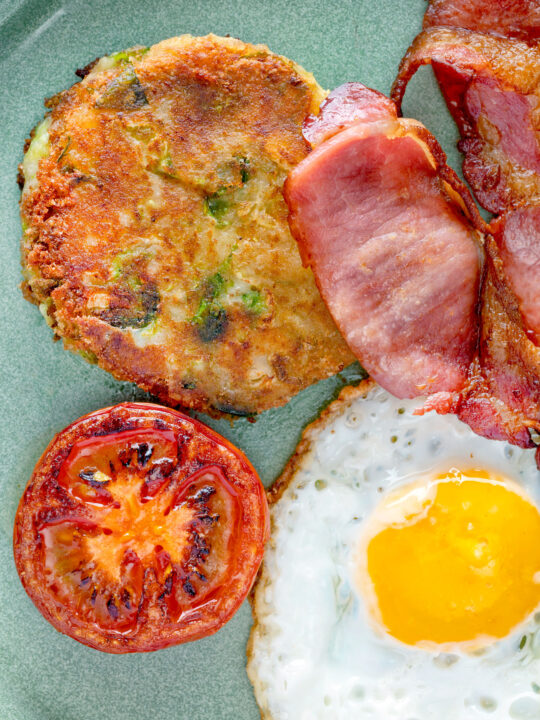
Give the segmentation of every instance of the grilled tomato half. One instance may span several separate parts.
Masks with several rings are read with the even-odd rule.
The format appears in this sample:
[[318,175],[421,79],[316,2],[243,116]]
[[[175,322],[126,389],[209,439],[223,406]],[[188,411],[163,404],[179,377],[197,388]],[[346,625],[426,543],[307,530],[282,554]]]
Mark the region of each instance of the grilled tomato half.
[[14,556],[22,583],[35,605],[56,629],[93,648],[113,653],[150,651],[210,635],[228,621],[248,594],[258,569],[268,534],[268,512],[264,489],[253,467],[240,451],[205,425],[176,411],[156,405],[126,403],[85,415],[62,431],[52,441],[37,464],[17,509],[14,532]]

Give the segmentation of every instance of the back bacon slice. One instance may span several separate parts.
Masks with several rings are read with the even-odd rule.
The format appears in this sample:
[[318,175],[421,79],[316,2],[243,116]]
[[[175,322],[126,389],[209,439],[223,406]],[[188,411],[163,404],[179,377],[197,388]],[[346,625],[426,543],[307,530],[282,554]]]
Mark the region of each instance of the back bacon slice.
[[453,393],[464,388],[477,343],[477,307],[482,262],[480,218],[466,189],[446,163],[445,155],[432,135],[417,121],[398,119],[395,107],[385,96],[356,82],[333,91],[317,116],[306,121],[305,137],[317,146],[289,175],[285,188],[292,232],[299,244],[304,263],[312,268],[322,295],[347,342],[372,377],[397,397],[412,397],[440,392]]

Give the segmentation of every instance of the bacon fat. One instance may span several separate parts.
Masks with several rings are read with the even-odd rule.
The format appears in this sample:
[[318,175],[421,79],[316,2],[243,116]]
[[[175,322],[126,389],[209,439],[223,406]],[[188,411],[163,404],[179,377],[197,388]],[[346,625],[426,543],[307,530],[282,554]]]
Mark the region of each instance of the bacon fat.
[[525,41],[532,44],[540,40],[540,6],[537,0],[432,0],[424,17],[424,28],[436,26],[454,26],[481,32],[496,34]]

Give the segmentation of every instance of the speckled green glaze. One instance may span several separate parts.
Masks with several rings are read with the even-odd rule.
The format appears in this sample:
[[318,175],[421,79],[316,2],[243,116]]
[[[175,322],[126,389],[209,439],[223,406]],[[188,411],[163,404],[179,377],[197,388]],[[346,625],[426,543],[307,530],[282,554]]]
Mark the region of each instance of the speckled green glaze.
[[[36,611],[20,585],[11,556],[12,523],[17,503],[34,465],[53,434],[79,416],[99,407],[146,396],[133,386],[118,381],[51,342],[51,333],[36,308],[24,301],[20,292],[18,191],[15,180],[25,138],[43,114],[43,99],[70,85],[76,79],[72,72],[98,56],[136,44],[148,45],[177,34],[230,34],[250,42],[261,42],[304,65],[327,89],[349,80],[358,80],[387,93],[402,55],[419,28],[426,0],[296,0],[197,0],[75,0],[0,0],[0,73],[2,132],[0,199],[2,252],[0,294],[2,405],[0,415],[0,720],[256,720],[259,715],[245,671],[245,647],[250,625],[250,610],[247,602],[231,622],[212,638],[146,655],[109,656],[87,648],[57,633]],[[283,408],[267,412],[254,424],[240,419],[232,428],[226,421],[210,423],[246,451],[267,485],[277,476],[293,449],[302,429],[330,399],[344,381],[336,377],[304,391]],[[455,147],[456,135],[428,69],[412,81],[404,111],[421,120],[439,137],[455,168],[459,162]]]

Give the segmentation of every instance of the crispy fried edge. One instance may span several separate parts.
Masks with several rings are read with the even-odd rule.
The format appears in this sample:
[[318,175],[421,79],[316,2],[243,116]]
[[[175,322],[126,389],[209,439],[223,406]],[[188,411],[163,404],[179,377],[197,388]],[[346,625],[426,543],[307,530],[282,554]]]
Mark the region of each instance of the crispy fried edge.
[[[203,41],[209,41],[217,44],[229,51],[249,51],[267,54],[281,60],[300,76],[311,90],[312,96],[310,112],[314,115],[318,113],[320,105],[328,94],[317,82],[313,74],[291,59],[270,50],[267,45],[248,43],[236,38],[216,35],[211,33],[205,36],[194,36],[186,34],[165,39],[149,47],[173,45],[176,47],[185,48]],[[117,380],[131,382],[173,408],[185,408],[197,412],[203,412],[216,419],[225,418],[232,422],[238,419],[239,415],[223,411],[213,406],[205,395],[188,389],[181,391],[173,398],[167,391],[145,381],[133,380],[133,373],[128,370],[121,370],[98,358],[97,364]],[[86,359],[84,355],[85,347],[75,338],[65,337],[56,332],[54,323],[52,327],[54,341],[62,338],[64,348]],[[75,74],[80,78],[74,85],[90,75],[102,72],[99,68],[100,61],[107,56],[103,56],[93,60],[83,69],[75,70]],[[24,298],[34,304],[39,305],[51,297],[49,292],[46,298],[40,298],[31,290],[27,281],[23,279],[20,285]],[[45,100],[45,105],[49,110],[58,103],[63,93],[70,89],[70,87]],[[22,164],[19,164],[17,179],[22,195],[25,180],[22,171]],[[30,133],[24,144],[24,153],[26,153],[36,128],[42,121],[41,119]],[[25,254],[21,252],[21,262],[24,270],[26,266]],[[34,268],[34,273],[38,274],[38,268]],[[23,234],[21,246],[25,243]],[[249,420],[254,416],[248,415]],[[52,318],[55,312],[53,308]]]
[[[315,446],[318,434],[326,428],[352,404],[357,398],[365,398],[368,393],[377,387],[377,383],[368,377],[357,386],[347,386],[342,389],[337,399],[328,405],[314,422],[309,424],[304,430],[296,449],[281,474],[267,491],[267,497],[270,509],[270,521],[271,525],[269,545],[272,545],[272,536],[274,529],[273,506],[278,502],[293,480],[296,474],[300,469],[304,459]],[[266,564],[264,558],[248,598],[251,606],[253,623],[248,640],[246,650],[247,663],[246,668],[247,674],[253,688],[261,716],[261,720],[274,720],[273,716],[259,705],[257,698],[257,691],[260,685],[259,680],[251,666],[254,655],[255,636],[260,630],[261,623],[258,616],[259,594],[263,592],[268,581],[266,574]]]

